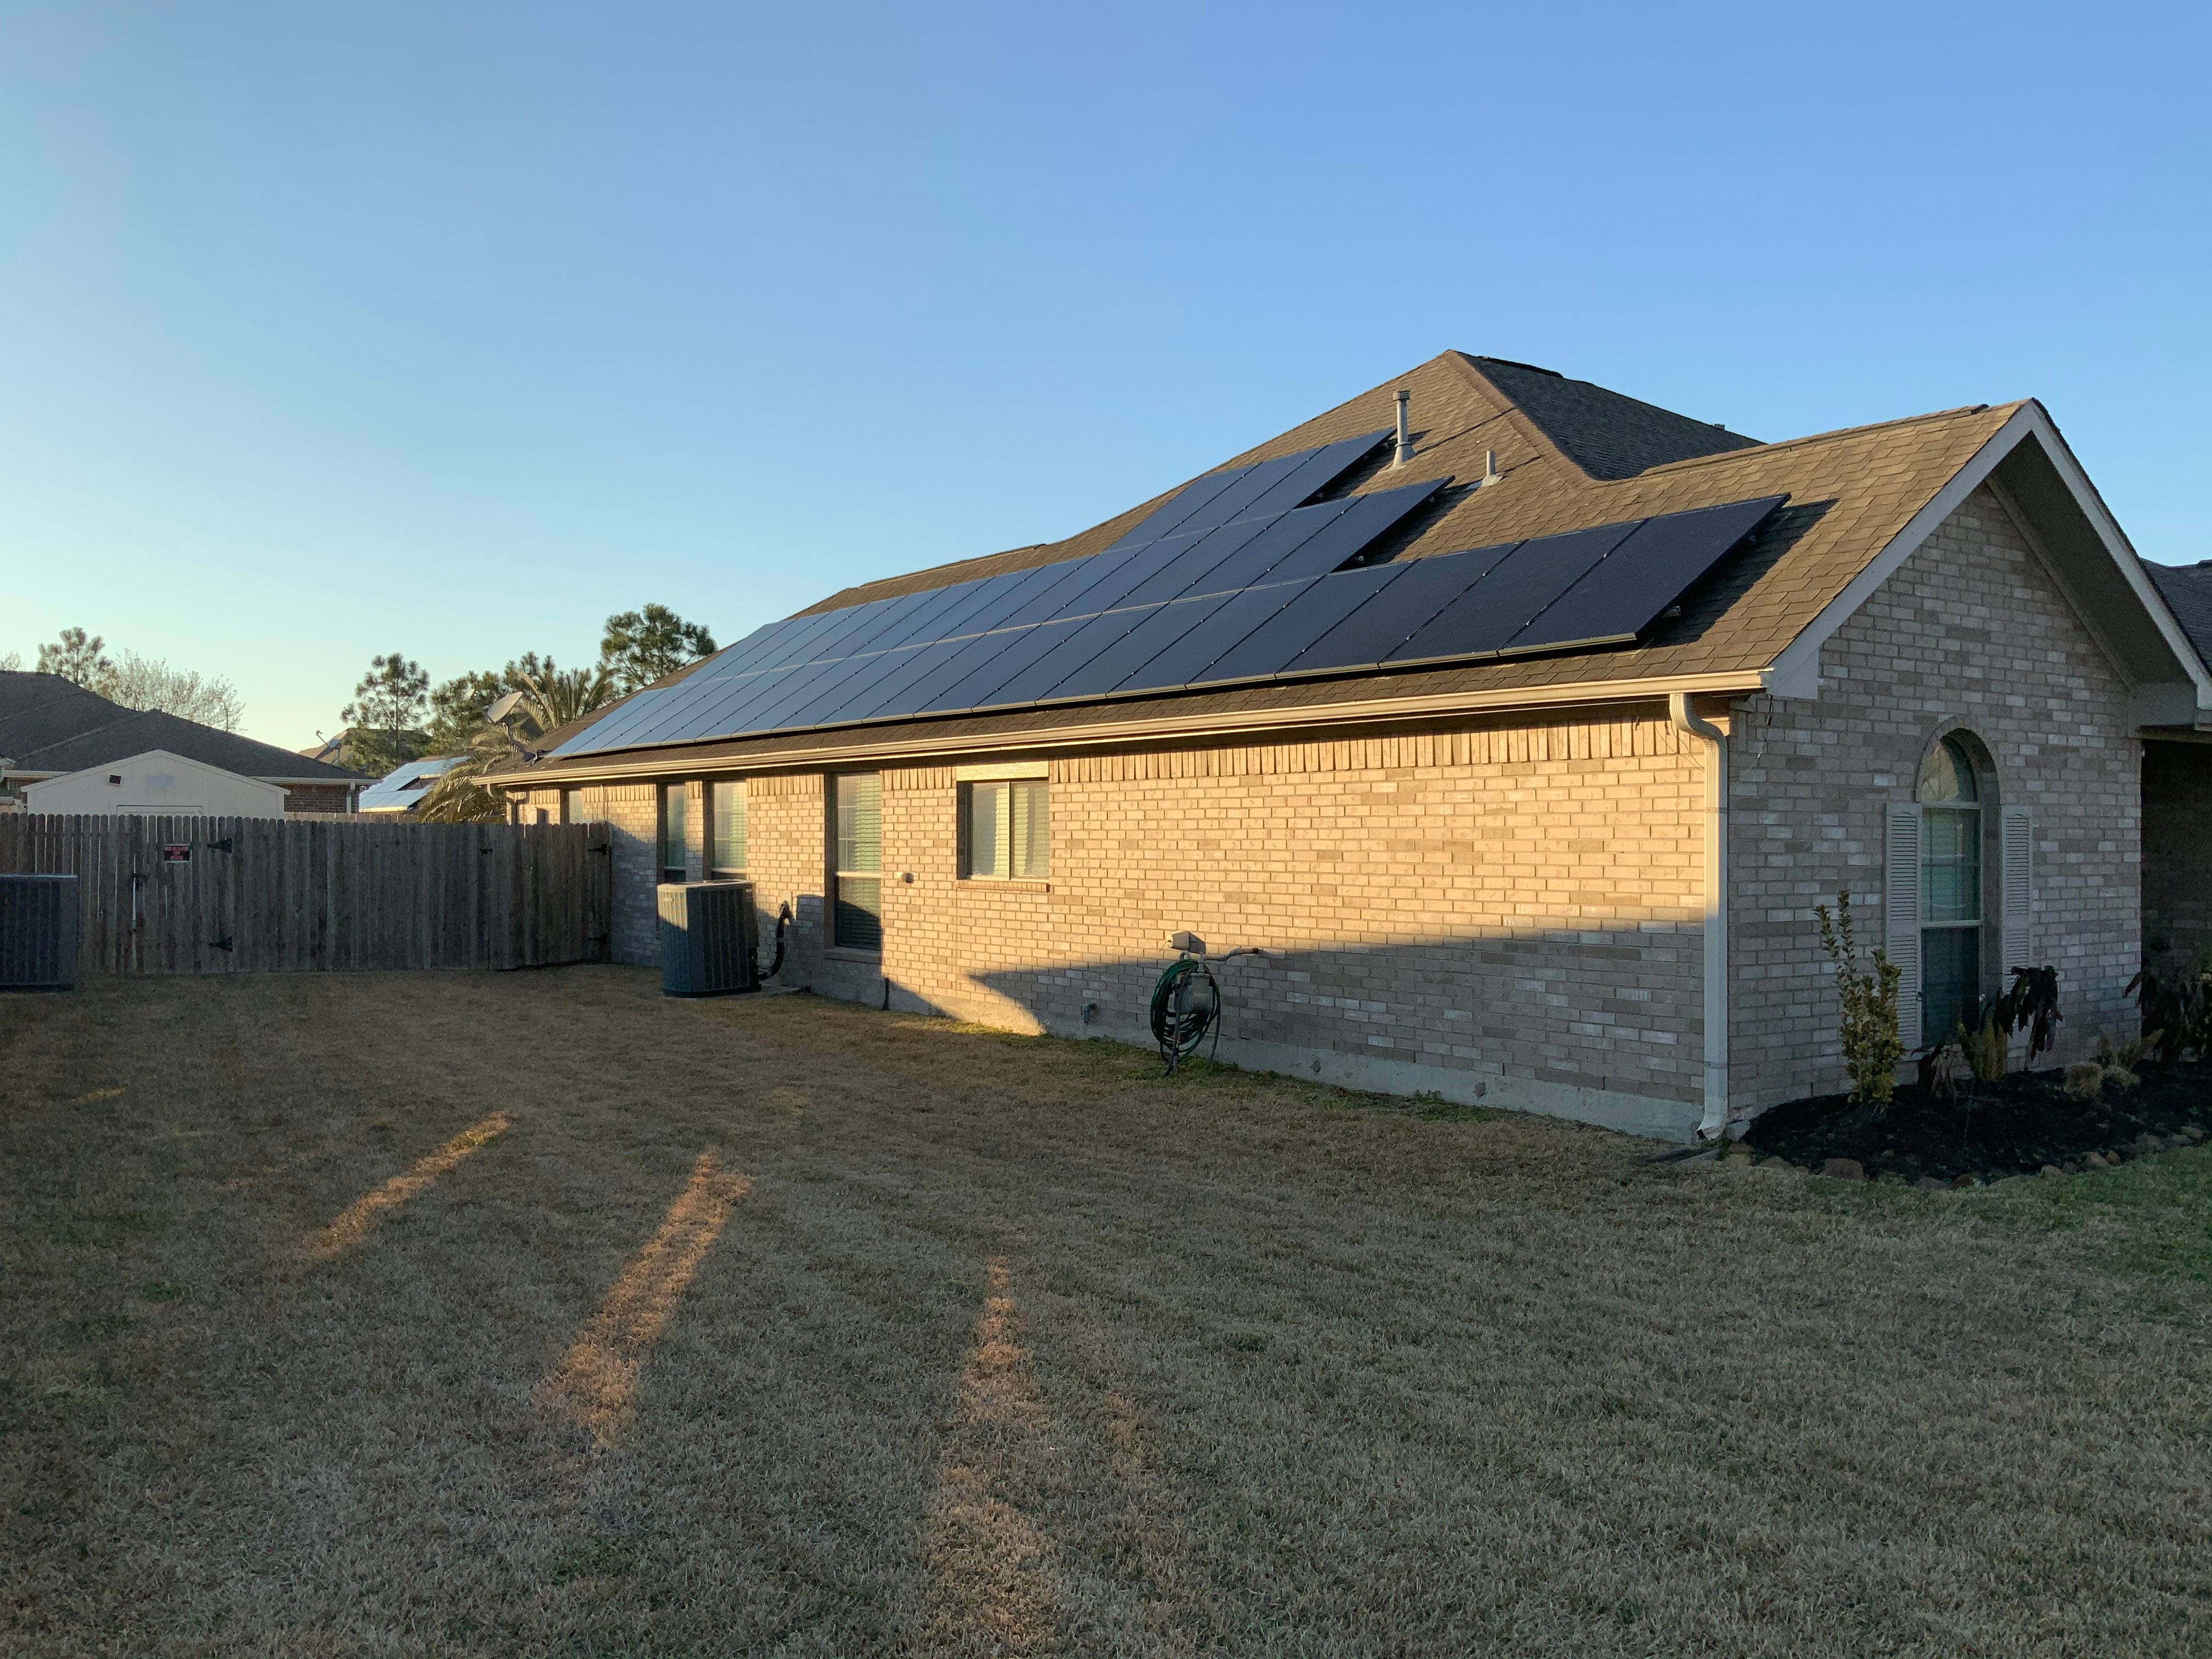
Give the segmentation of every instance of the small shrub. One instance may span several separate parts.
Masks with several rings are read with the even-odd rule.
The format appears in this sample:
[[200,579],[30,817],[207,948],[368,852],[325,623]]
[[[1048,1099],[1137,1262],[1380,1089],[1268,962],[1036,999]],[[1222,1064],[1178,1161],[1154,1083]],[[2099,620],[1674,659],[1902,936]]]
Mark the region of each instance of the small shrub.
[[1871,954],[1871,966],[1860,968],[1848,890],[1838,892],[1833,915],[1825,903],[1815,907],[1823,946],[1833,966],[1840,1010],[1839,1035],[1845,1066],[1853,1082],[1852,1099],[1886,1107],[1893,1097],[1895,1069],[1905,1056],[1898,1026],[1898,995],[1901,972],[1878,946]]
[[2094,1060],[2073,1064],[2064,1068],[2064,1090],[2072,1097],[2084,1101],[2094,1100],[2100,1095],[2104,1085],[2105,1067]]
[[2002,1021],[1998,1005],[2003,999],[1991,999],[1992,1006],[1984,1012],[1979,1026],[1970,1032],[1962,1024],[1957,1030],[1956,1042],[1977,1082],[1996,1082],[2003,1077],[2008,1068],[2008,1032]]

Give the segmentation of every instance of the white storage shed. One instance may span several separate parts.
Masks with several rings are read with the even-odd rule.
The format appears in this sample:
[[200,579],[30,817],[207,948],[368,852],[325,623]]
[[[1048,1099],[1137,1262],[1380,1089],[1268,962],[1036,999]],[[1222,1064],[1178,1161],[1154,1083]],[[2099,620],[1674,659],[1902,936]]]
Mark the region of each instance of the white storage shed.
[[282,817],[285,815],[286,789],[159,749],[27,785],[21,790],[27,811],[60,814]]

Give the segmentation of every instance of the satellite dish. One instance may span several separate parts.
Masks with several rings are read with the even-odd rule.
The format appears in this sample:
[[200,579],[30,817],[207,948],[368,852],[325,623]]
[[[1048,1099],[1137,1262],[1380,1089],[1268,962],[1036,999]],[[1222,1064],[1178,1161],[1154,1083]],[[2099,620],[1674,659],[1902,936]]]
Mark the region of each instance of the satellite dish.
[[490,705],[485,712],[485,719],[492,724],[502,724],[518,712],[524,702],[526,694],[520,691],[512,691],[501,696]]

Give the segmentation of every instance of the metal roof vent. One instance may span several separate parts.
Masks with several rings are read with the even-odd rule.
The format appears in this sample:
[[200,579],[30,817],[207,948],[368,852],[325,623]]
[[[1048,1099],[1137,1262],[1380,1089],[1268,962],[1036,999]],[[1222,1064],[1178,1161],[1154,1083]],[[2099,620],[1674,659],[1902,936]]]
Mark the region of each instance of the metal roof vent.
[[1498,471],[1495,450],[1485,450],[1485,468],[1483,475],[1477,482],[1475,487],[1478,490],[1503,482],[1503,474]]
[[1410,391],[1401,388],[1396,393],[1396,446],[1393,467],[1402,467],[1411,460],[1414,453],[1409,426]]

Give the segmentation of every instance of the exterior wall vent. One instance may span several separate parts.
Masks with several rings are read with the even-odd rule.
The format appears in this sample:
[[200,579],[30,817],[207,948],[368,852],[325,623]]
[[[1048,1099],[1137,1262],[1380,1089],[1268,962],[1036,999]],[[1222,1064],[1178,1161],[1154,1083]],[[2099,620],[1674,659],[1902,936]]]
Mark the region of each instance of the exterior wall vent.
[[72,874],[33,875],[0,875],[0,989],[69,990],[78,984],[79,901],[77,877]]
[[753,886],[749,881],[663,884],[658,892],[664,995],[690,997],[756,991],[760,988],[757,965],[757,925]]

